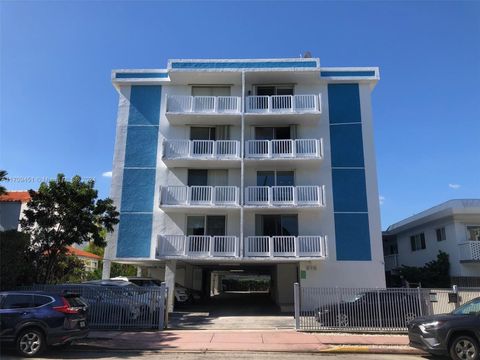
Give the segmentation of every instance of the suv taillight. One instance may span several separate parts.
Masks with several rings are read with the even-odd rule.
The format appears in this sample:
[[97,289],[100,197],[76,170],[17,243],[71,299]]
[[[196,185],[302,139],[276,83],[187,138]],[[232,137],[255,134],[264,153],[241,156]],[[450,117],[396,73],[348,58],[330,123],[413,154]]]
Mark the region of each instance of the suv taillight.
[[68,314],[78,314],[79,312],[80,311],[76,308],[71,307],[71,306],[67,300],[63,297],[62,296],[63,305],[61,306],[57,306],[53,307],[53,310],[63,313]]

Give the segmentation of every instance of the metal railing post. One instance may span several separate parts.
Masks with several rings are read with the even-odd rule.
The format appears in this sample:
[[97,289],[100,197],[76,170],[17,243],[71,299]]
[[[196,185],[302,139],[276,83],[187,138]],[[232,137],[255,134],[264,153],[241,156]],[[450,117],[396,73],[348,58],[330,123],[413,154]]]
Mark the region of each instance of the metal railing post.
[[300,330],[300,286],[298,282],[294,282],[294,308],[295,324],[295,328],[296,330]]

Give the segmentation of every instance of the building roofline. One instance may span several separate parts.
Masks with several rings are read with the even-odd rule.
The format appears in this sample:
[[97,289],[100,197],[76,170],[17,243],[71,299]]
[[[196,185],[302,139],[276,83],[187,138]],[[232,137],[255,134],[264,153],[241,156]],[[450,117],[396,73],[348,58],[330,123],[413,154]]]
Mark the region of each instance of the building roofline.
[[476,213],[480,214],[480,199],[451,199],[428,209],[406,218],[389,226],[385,232],[387,235],[399,233],[409,228],[417,226],[449,216],[460,214],[467,214]]

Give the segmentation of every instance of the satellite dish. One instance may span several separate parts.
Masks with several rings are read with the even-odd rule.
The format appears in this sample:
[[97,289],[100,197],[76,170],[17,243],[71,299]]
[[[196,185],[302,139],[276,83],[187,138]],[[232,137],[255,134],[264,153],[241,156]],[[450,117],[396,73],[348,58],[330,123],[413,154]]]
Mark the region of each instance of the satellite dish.
[[304,51],[303,58],[312,58],[312,55],[310,51],[306,51],[305,53]]

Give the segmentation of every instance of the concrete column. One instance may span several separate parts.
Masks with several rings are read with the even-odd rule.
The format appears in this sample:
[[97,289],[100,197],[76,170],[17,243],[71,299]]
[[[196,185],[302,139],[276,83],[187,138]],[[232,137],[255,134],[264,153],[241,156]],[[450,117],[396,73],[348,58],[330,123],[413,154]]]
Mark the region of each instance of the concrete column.
[[174,308],[174,298],[175,284],[176,264],[176,260],[167,260],[165,263],[165,283],[168,289],[167,306],[167,310],[168,312],[172,312]]
[[111,266],[111,260],[104,259],[103,262],[102,279],[108,279],[110,278]]

